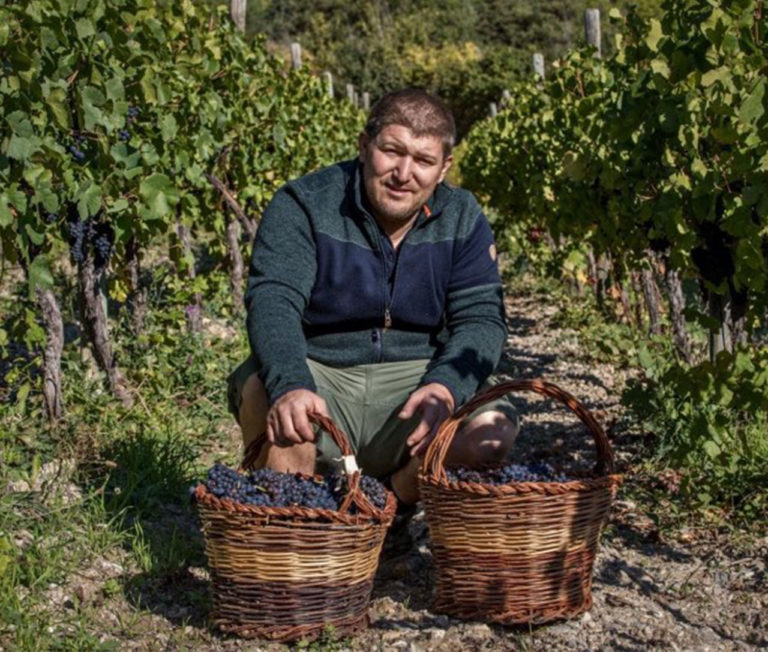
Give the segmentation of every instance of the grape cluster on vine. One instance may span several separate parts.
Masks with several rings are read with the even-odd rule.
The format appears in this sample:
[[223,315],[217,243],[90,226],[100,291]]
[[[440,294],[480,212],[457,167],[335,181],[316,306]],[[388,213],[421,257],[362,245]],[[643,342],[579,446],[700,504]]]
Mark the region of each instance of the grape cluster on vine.
[[73,262],[80,263],[84,260],[85,250],[86,223],[78,218],[75,220],[67,220],[68,239],[70,248],[70,254]]
[[[205,484],[208,490],[217,497],[226,498],[241,504],[269,507],[284,507],[299,506],[337,511],[347,494],[346,476],[331,471],[320,478],[279,472],[267,468],[240,473],[221,464],[215,464],[208,472]],[[371,477],[362,476],[360,487],[372,504],[382,510],[387,503],[387,491],[379,481]],[[350,513],[355,513],[356,508],[353,504],[350,508]]]
[[140,112],[139,108],[134,106],[130,106],[127,111],[126,122],[126,129],[121,129],[118,133],[118,139],[124,142],[128,142],[131,137],[131,133],[128,128],[134,121],[138,116]]
[[463,467],[459,467],[445,470],[449,482],[468,482],[484,484],[502,485],[517,482],[565,482],[569,480],[568,476],[564,473],[555,469],[552,465],[544,463],[535,463],[530,465],[508,464],[501,467],[486,469],[474,469]]
[[84,135],[78,131],[74,131],[72,135],[73,137],[74,143],[70,144],[68,150],[76,162],[83,162],[86,157],[85,153],[79,148],[86,139]]
[[72,261],[79,264],[84,261],[89,251],[93,251],[93,260],[95,269],[98,273],[106,267],[111,255],[114,239],[114,230],[110,224],[91,218],[84,220],[80,218],[77,208],[73,205],[68,212],[67,225],[67,233]]

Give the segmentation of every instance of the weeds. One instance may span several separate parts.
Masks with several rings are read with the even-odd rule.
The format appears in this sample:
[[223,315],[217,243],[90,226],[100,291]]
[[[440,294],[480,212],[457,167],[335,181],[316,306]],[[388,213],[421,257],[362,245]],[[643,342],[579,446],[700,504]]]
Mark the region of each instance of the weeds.
[[[245,335],[230,341],[207,334],[191,336],[166,289],[156,290],[141,343],[130,335],[128,314],[120,314],[114,324],[116,351],[138,399],[129,410],[118,403],[104,390],[103,379],[84,359],[76,329],[71,328],[61,363],[66,416],[52,427],[45,422],[39,396],[32,392],[22,400],[3,401],[0,415],[0,648],[17,650],[106,650],[122,648],[124,642],[146,634],[149,613],[167,614],[168,604],[185,604],[200,626],[204,626],[208,599],[205,585],[189,576],[187,568],[205,566],[202,540],[187,489],[215,459],[234,463],[235,449],[226,435],[233,421],[226,412],[225,377],[247,352]],[[5,357],[12,382],[18,387],[35,364],[35,352],[23,353],[23,365]],[[87,576],[93,585],[84,601],[78,597],[79,578]],[[224,305],[226,299],[211,298],[211,305]],[[52,476],[41,483],[43,469]],[[50,471],[66,467],[66,473]],[[226,283],[218,286],[224,294]]]

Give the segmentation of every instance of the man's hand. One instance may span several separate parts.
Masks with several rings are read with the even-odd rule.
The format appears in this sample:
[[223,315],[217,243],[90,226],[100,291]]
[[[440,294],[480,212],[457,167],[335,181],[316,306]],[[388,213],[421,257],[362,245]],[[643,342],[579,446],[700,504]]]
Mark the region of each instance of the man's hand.
[[423,454],[429,444],[436,434],[441,424],[453,413],[454,407],[453,397],[449,389],[440,383],[429,383],[413,392],[398,415],[402,419],[408,419],[417,414],[421,416],[419,423],[407,440],[407,445],[411,447],[411,456]]
[[316,437],[308,417],[309,412],[317,412],[328,417],[326,405],[324,400],[314,392],[304,389],[296,389],[288,392],[280,397],[269,410],[267,417],[266,435],[269,442],[281,447],[285,447],[306,442],[314,442]]

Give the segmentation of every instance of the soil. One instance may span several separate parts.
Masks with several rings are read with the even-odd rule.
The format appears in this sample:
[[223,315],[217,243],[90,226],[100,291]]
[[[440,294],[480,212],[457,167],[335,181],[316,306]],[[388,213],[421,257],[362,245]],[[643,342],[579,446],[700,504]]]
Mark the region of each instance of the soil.
[[[351,639],[315,644],[315,649],[438,651],[525,650],[739,650],[768,649],[768,537],[681,527],[668,534],[658,528],[656,515],[640,508],[631,493],[641,442],[638,435],[622,429],[620,394],[628,372],[585,357],[575,333],[552,325],[557,308],[532,297],[521,296],[508,298],[509,337],[500,373],[505,377],[545,378],[576,396],[607,429],[615,450],[618,470],[626,476],[600,544],[594,568],[591,609],[570,620],[535,626],[509,627],[457,620],[431,611],[434,574],[423,511],[417,512],[406,528],[411,542],[400,554],[390,553],[380,564],[373,593],[370,628]],[[112,633],[121,630],[117,620],[138,613],[123,639],[117,635],[119,649],[284,650],[283,644],[238,640],[211,630],[206,623],[209,600],[205,565],[188,568],[170,577],[142,577],[113,559],[88,570],[61,587],[52,587],[51,601],[71,610],[73,603],[97,611]],[[516,395],[513,399],[524,421],[514,456],[519,460],[548,459],[589,469],[594,460],[592,439],[578,420],[562,406],[533,395]],[[168,514],[180,531],[199,541],[199,527],[187,514]],[[113,590],[116,581],[129,588],[122,592]]]

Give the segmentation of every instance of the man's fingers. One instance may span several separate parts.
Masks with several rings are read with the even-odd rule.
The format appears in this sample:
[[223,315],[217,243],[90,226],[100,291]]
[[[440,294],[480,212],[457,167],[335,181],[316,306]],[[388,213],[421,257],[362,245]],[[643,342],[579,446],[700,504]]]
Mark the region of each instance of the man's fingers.
[[280,425],[280,434],[283,441],[282,446],[288,446],[295,443],[301,443],[302,439],[295,431],[294,420],[289,410],[280,410],[278,414]]
[[293,419],[293,426],[296,433],[299,437],[301,441],[315,441],[315,434],[307,415],[307,412],[303,410],[298,410],[294,412]]
[[417,426],[408,438],[406,442],[408,446],[413,446],[423,439],[431,430],[431,424],[426,413],[422,418]]
[[411,457],[422,456],[426,451],[429,445],[434,438],[434,433],[431,433],[415,446],[411,450]]
[[398,418],[405,420],[410,418],[414,415],[417,404],[418,406],[419,400],[416,394],[412,394],[403,407],[399,413]]
[[312,407],[312,411],[316,412],[322,415],[327,417],[329,416],[326,404],[322,398],[318,397],[314,403]]

